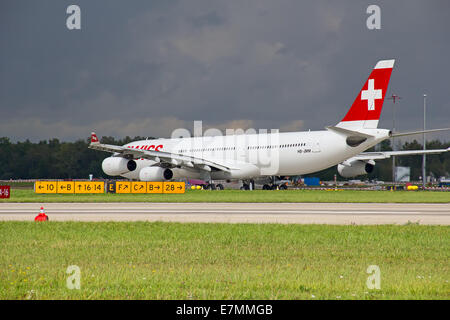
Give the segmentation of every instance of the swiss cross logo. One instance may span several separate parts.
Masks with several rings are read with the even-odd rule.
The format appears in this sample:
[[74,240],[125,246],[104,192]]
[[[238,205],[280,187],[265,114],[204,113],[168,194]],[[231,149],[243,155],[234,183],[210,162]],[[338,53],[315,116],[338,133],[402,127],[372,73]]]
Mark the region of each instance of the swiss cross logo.
[[367,100],[367,104],[368,110],[369,111],[375,110],[375,100],[378,99],[382,99],[382,90],[380,89],[375,89],[375,83],[374,79],[369,79],[368,82],[368,89],[366,90],[361,91],[361,100]]

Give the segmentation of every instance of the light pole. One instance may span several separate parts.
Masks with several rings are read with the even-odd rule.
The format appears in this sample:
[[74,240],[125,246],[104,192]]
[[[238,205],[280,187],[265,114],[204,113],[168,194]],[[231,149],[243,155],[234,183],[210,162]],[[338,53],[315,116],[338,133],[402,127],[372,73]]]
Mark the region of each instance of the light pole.
[[[395,155],[393,155],[392,158],[392,180],[394,184],[396,182],[395,173]],[[394,99],[393,108],[393,127],[392,132],[395,133],[395,101]],[[392,135],[392,150],[395,151],[394,135],[393,137]]]
[[[396,95],[397,94],[393,94],[387,99],[393,100],[393,124],[392,133],[395,133],[395,105],[396,99],[400,99],[402,98]],[[392,180],[394,184],[396,182],[395,173],[396,159],[394,154],[392,157]],[[394,136],[392,138],[392,150],[395,151]]]
[[[422,171],[422,176],[423,188],[425,191],[426,183],[426,155],[424,152],[423,156]],[[427,95],[425,94],[423,94],[423,100],[424,98],[423,104],[424,102],[423,109],[423,130],[425,131],[426,129],[426,99]],[[423,149],[425,152],[426,148],[426,141],[425,132],[423,134]]]

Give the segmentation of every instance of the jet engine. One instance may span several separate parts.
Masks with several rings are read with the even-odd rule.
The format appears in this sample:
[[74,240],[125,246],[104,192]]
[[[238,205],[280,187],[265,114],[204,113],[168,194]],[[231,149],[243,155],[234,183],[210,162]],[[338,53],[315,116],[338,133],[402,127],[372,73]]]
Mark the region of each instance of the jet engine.
[[139,180],[144,181],[162,181],[169,180],[173,178],[173,173],[171,169],[158,167],[159,166],[154,166],[152,167],[146,167],[140,170],[139,175]]
[[345,178],[350,178],[355,177],[360,175],[364,175],[372,172],[376,163],[372,160],[368,161],[355,160],[350,162],[346,162],[339,164],[338,165],[337,169],[340,175]]
[[109,157],[105,159],[104,159],[102,163],[102,168],[104,172],[108,175],[112,176],[116,176],[124,174],[135,170],[137,166],[136,162],[133,160],[126,159],[122,157]]

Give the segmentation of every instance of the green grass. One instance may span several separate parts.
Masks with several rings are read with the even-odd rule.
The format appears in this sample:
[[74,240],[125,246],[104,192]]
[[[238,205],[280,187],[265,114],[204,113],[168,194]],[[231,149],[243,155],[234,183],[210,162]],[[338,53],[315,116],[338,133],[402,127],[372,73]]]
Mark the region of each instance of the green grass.
[[252,191],[230,190],[216,191],[198,190],[189,190],[184,194],[71,194],[36,194],[31,190],[12,189],[10,199],[0,199],[0,202],[35,202],[39,203],[48,202],[332,202],[375,203],[450,203],[450,192],[414,191],[360,191],[350,190],[334,191],[332,188],[330,191],[322,190],[271,190],[267,191],[259,190]]
[[[245,224],[194,224],[131,222],[114,223],[50,222],[42,223],[20,222],[0,222],[0,299],[449,299],[450,228],[446,226],[352,226]],[[69,290],[66,286],[66,270],[69,265],[78,265],[81,271],[81,290]],[[366,287],[368,265],[379,265],[381,272],[381,290],[371,290]]]

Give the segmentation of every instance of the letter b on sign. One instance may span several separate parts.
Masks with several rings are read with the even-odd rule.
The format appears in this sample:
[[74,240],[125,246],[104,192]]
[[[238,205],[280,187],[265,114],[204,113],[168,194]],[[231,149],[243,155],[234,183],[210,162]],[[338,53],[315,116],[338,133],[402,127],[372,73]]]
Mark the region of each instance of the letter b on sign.
[[66,13],[71,15],[67,18],[66,23],[66,25],[69,30],[80,30],[81,28],[81,10],[79,6],[77,5],[71,5],[67,7]]

